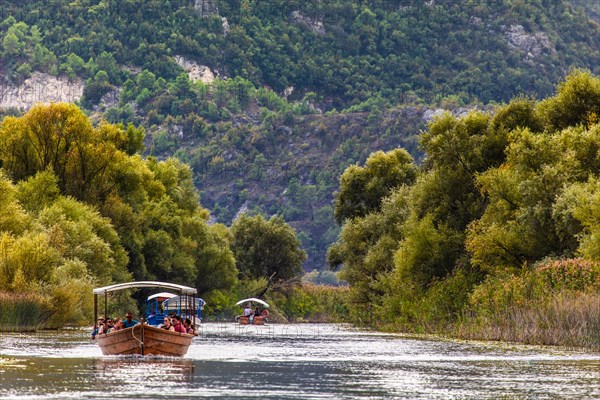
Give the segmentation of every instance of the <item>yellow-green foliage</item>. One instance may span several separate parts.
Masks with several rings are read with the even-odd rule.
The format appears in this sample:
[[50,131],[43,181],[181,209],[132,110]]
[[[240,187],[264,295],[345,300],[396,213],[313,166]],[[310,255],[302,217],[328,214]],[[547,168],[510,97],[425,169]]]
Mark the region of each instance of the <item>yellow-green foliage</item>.
[[562,82],[558,86],[557,94],[541,102],[538,108],[538,112],[548,129],[552,131],[560,130],[570,126],[575,126],[579,124],[590,125],[597,123],[600,112],[600,80],[596,77],[592,76],[589,71],[574,71]]
[[490,339],[519,341],[532,343],[587,346],[600,346],[598,331],[600,324],[600,263],[577,259],[543,261],[531,269],[527,269],[518,274],[490,277],[481,285],[476,288],[470,298],[470,311],[465,318],[459,332],[465,336]]
[[234,304],[241,299],[240,297],[233,292],[231,292],[220,290],[211,290],[202,297],[207,303],[203,310],[204,320],[210,320],[211,318],[224,319],[231,319],[235,316],[241,314],[241,309]]
[[75,259],[67,261],[62,265],[55,269],[50,283],[48,292],[52,298],[54,312],[49,320],[44,323],[44,327],[51,328],[59,328],[68,323],[84,323],[89,321],[89,316],[93,314],[93,299],[92,290],[94,286],[94,280],[87,270],[85,262]]
[[285,299],[280,305],[281,310],[289,321],[335,322],[347,322],[349,313],[348,304],[348,298],[349,288],[345,286],[336,286],[322,285],[305,284],[288,289],[285,293]]
[[[129,279],[126,267],[127,257],[111,224],[90,207],[73,199],[60,196],[52,172],[44,171],[21,183],[15,189],[6,178],[0,176],[0,183],[5,189],[5,209],[12,209],[21,220],[28,221],[26,225],[11,224],[12,228],[6,226],[0,234],[0,286],[5,290],[13,311],[23,308],[27,314],[28,322],[20,322],[11,329],[33,329],[37,327],[59,327],[66,323],[80,323],[90,319],[92,302],[91,291],[95,283]],[[19,199],[23,199],[27,212],[21,205]],[[37,307],[43,311],[26,311]],[[39,183],[39,190],[34,189]],[[11,324],[5,319],[4,324]],[[40,202],[34,203],[32,198]],[[21,294],[32,295],[27,297]]]
[[21,234],[27,229],[28,229],[32,221],[23,208],[16,200],[16,191],[14,186],[6,176],[4,170],[0,170],[0,231],[15,234]]
[[22,293],[6,292],[2,291],[0,294],[0,331],[32,331],[37,329],[51,316],[55,313],[52,306],[50,298],[34,293]]
[[394,294],[386,297],[382,308],[374,307],[374,316],[372,324],[380,329],[389,330],[399,330],[413,332],[435,332],[446,333],[451,332],[454,321],[462,314],[464,305],[466,304],[473,289],[480,282],[481,276],[479,271],[463,267],[454,269],[447,277],[435,279],[424,289],[412,279],[402,278],[398,275],[391,275],[386,291]]
[[[516,315],[532,324],[558,324],[568,298],[582,306],[579,315],[595,318],[587,312],[595,302],[599,267],[589,260],[600,261],[600,118],[600,79],[585,71],[575,70],[559,85],[556,95],[539,102],[519,97],[490,114],[474,111],[462,117],[445,114],[434,120],[422,135],[420,143],[425,153],[424,163],[414,184],[394,193],[403,197],[403,201],[395,201],[404,218],[396,219],[394,229],[382,229],[383,221],[393,221],[389,208],[362,214],[361,207],[353,206],[344,213],[355,217],[344,222],[340,238],[330,251],[330,263],[342,266],[342,273],[351,285],[351,299],[357,302],[350,315],[356,322],[429,331],[448,330],[465,315],[470,322],[491,318],[501,327],[510,322],[518,326]],[[572,260],[531,267],[547,257],[559,257]],[[595,326],[595,319],[580,323]],[[346,171],[353,177],[356,166]]]
[[556,296],[562,293],[569,292],[573,294],[580,293],[597,293],[600,289],[600,263],[578,259],[543,261],[530,269],[526,269],[521,273],[496,276],[491,276],[475,289],[469,302],[478,315],[497,315],[511,308],[524,306],[536,302],[544,303],[551,300]]
[[[73,104],[37,105],[21,117],[6,117],[0,124],[0,162],[3,168],[0,174],[0,287],[11,292],[37,293],[49,299],[49,304],[61,313],[54,313],[45,325],[54,327],[91,319],[90,296],[92,286],[132,280],[164,280],[199,287],[202,292],[231,289],[236,284],[237,274],[227,229],[221,226],[208,226],[208,212],[200,206],[189,167],[175,159],[160,161],[153,159],[144,160],[134,153],[141,148],[143,131],[132,126],[113,125],[102,122],[95,127],[84,113]],[[116,296],[108,312],[124,312],[112,308],[116,304],[133,308],[127,297]]]
[[[593,260],[600,261],[600,180],[596,177],[591,177],[588,181],[583,183],[575,184],[566,189],[563,193],[557,200],[554,207],[554,214],[564,228],[561,230],[566,234],[576,234],[579,239],[579,252],[583,257]],[[600,125],[596,125],[596,130],[600,131]]]

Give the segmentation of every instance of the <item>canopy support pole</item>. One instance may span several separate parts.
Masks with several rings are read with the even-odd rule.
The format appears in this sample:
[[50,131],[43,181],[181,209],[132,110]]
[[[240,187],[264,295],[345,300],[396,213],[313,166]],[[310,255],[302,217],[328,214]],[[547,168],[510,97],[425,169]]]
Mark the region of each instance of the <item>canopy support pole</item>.
[[98,327],[98,323],[97,325],[98,318],[97,307],[98,305],[97,296],[98,295],[94,294],[94,329],[97,329]]

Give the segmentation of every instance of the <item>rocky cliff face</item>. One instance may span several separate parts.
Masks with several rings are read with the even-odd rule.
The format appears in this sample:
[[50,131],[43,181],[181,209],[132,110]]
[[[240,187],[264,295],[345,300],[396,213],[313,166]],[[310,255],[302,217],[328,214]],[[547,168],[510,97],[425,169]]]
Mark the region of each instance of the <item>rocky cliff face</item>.
[[208,17],[214,15],[219,15],[219,10],[217,5],[216,0],[195,0],[194,8],[199,12],[202,17]]
[[200,65],[193,61],[187,59],[181,56],[175,56],[174,58],[175,62],[187,71],[189,79],[193,82],[200,81],[204,83],[212,83],[215,79],[215,75],[208,66]]
[[322,20],[312,18],[302,15],[300,11],[293,11],[291,16],[293,21],[297,23],[304,24],[310,28],[314,33],[321,35],[325,35],[326,31]]
[[547,51],[552,54],[556,53],[556,49],[545,32],[527,33],[522,25],[511,25],[506,29],[505,34],[509,47],[515,50],[523,51],[529,59],[539,56],[543,51]]
[[84,86],[84,82],[80,79],[70,80],[65,77],[57,77],[43,73],[38,72],[34,72],[31,77],[27,79],[20,85],[16,85],[8,83],[0,76],[0,109],[15,108],[24,110],[30,108],[37,103],[70,102],[80,100],[83,94]]

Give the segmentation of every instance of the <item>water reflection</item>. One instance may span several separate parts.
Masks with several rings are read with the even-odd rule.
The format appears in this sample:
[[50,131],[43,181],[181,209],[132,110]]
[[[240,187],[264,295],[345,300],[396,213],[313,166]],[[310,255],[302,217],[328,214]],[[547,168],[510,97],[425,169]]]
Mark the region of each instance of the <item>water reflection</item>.
[[123,398],[149,399],[226,398],[276,399],[285,398],[302,399],[341,398],[345,399],[374,398],[428,399],[501,398],[600,398],[600,356],[594,353],[537,347],[420,339],[358,331],[339,325],[273,325],[265,329],[241,329],[233,324],[206,324],[185,358],[145,357],[104,357],[85,331],[44,332],[30,335],[0,334],[0,399]]
[[133,393],[154,392],[160,393],[165,390],[165,382],[175,386],[188,386],[194,383],[194,362],[189,359],[181,359],[142,357],[106,357],[93,360],[91,374],[98,389],[104,387],[108,381],[113,385],[128,387]]

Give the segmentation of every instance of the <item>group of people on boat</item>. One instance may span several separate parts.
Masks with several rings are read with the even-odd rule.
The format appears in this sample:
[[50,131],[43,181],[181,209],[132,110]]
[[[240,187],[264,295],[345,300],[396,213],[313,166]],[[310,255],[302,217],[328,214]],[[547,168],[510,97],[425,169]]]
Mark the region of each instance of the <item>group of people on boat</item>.
[[98,318],[97,324],[92,332],[92,339],[95,339],[96,336],[100,334],[104,334],[118,331],[119,330],[135,326],[139,322],[133,318],[132,313],[128,311],[124,319],[118,318],[113,319],[109,317],[106,318],[102,317]]
[[161,324],[160,328],[170,331],[190,334],[194,334],[194,329],[190,318],[185,318],[185,321],[181,316],[174,314],[170,315],[166,315],[164,318],[163,324]]
[[242,316],[250,318],[249,319],[249,323],[252,324],[254,320],[255,317],[259,317],[264,318],[265,322],[269,315],[269,313],[267,309],[265,309],[261,311],[258,306],[253,311],[252,309],[250,305],[251,304],[246,304]]

